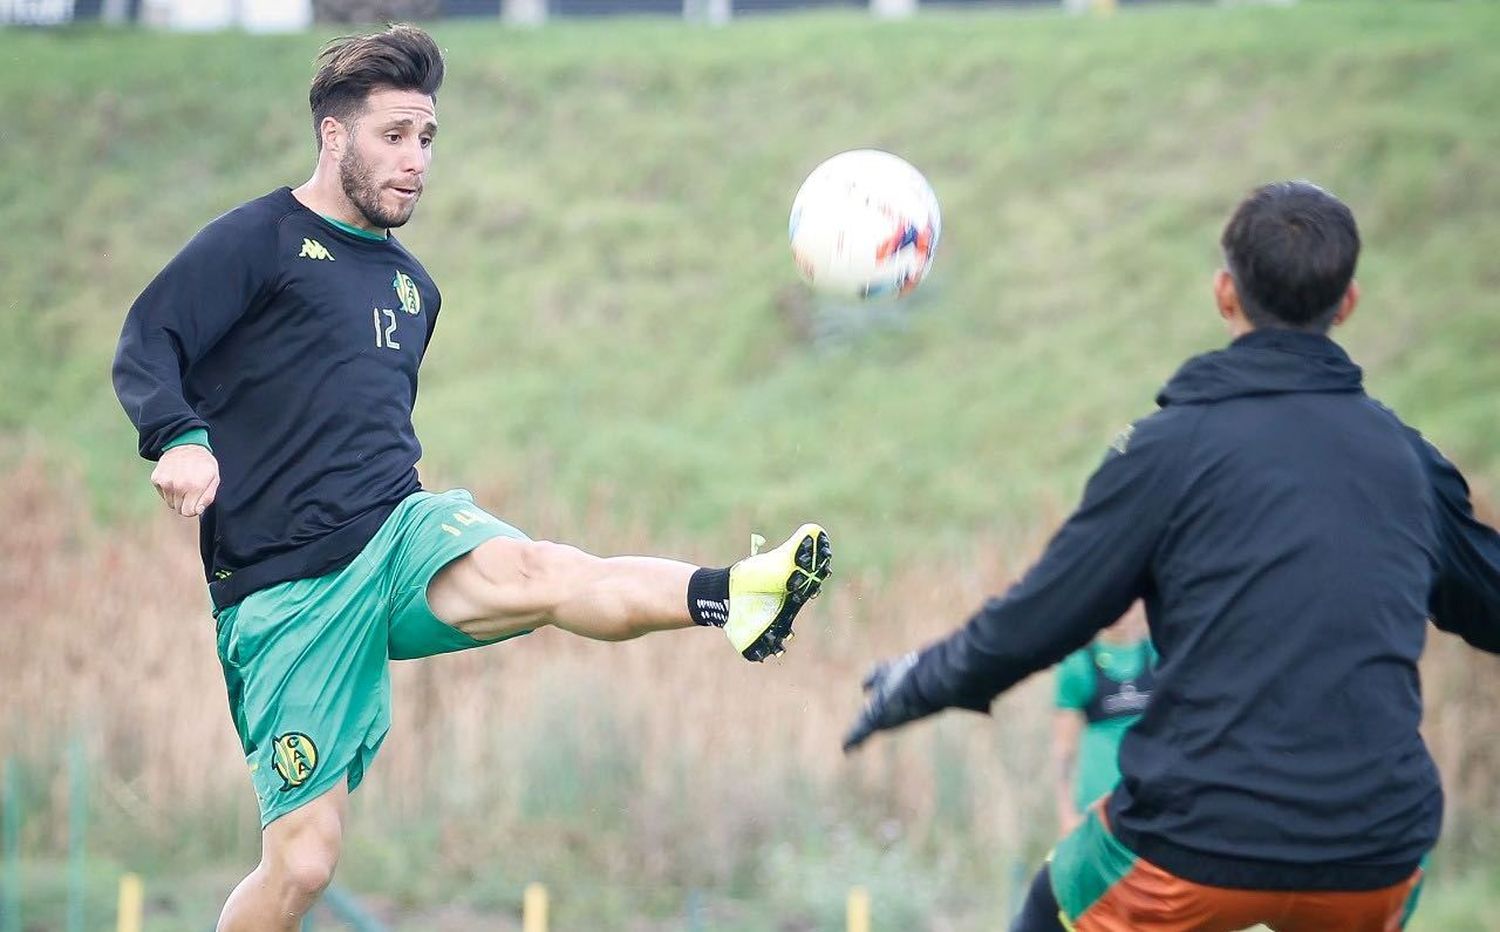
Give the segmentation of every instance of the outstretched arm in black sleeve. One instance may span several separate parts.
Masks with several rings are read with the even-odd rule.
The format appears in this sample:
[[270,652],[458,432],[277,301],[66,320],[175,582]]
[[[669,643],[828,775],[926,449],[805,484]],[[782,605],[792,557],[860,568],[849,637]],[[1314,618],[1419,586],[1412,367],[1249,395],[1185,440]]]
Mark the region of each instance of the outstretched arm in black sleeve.
[[1052,539],[1039,561],[1006,594],[989,600],[956,632],[913,655],[877,666],[865,683],[870,695],[864,712],[845,740],[846,751],[875,733],[950,707],[987,711],[994,697],[1031,674],[1054,665],[1124,613],[1148,589],[1150,565],[1178,494],[1189,422],[1198,415],[1191,409],[1167,409],[1143,420],[1121,434],[1088,483],[1081,504]]

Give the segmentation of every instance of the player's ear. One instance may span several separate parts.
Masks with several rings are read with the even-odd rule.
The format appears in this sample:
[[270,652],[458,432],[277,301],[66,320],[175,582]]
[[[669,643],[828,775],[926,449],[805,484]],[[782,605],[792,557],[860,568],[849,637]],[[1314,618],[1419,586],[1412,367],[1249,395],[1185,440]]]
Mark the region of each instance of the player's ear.
[[319,134],[323,149],[336,160],[342,157],[343,151],[347,138],[347,131],[343,124],[332,116],[325,116],[319,125]]
[[1333,326],[1342,325],[1354,313],[1361,294],[1357,281],[1351,280],[1332,322]]
[[1221,268],[1215,272],[1213,279],[1213,287],[1215,302],[1221,317],[1227,322],[1232,322],[1241,315],[1240,303],[1234,281],[1227,269]]

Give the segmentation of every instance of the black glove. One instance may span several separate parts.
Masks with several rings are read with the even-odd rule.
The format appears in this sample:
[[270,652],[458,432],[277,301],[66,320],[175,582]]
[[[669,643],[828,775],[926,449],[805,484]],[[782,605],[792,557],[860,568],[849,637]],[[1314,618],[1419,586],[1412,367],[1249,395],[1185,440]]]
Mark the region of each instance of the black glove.
[[843,750],[847,753],[859,746],[876,731],[890,729],[930,714],[936,710],[918,696],[909,676],[918,659],[918,653],[914,651],[897,658],[880,663],[864,678],[863,687],[867,694],[866,703],[858,719],[844,739]]

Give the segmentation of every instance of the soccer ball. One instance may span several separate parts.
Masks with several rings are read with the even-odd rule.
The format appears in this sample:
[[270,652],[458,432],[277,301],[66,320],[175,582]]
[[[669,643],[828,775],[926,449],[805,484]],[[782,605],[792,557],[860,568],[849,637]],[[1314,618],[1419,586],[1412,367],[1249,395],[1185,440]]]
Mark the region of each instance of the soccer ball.
[[920,284],[930,268],[941,230],[940,208],[934,192],[922,174],[905,160],[881,150],[864,149],[841,152],[818,165],[804,182],[793,201],[789,224],[790,245],[801,276],[817,290],[836,296],[867,298],[908,294]]

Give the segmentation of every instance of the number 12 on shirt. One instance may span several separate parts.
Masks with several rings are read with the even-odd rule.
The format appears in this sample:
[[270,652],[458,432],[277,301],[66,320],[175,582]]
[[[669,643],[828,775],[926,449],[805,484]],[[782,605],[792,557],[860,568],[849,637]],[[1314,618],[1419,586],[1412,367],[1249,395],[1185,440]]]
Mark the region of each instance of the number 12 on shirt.
[[[383,347],[398,351],[402,345],[395,338],[396,320],[395,311],[388,309],[375,308],[372,312],[374,322],[377,348]],[[382,322],[382,314],[386,320]]]

